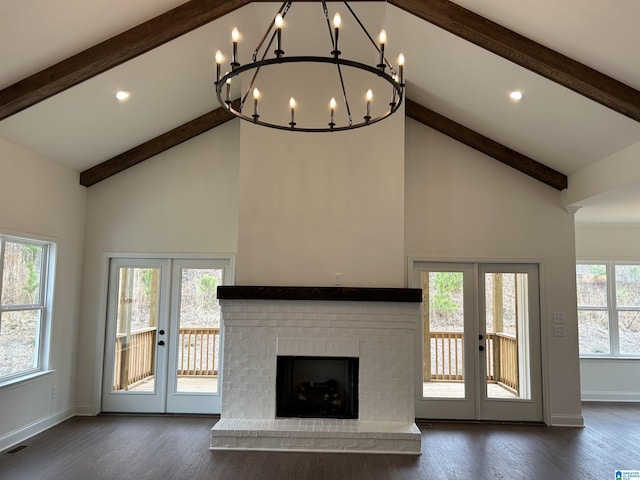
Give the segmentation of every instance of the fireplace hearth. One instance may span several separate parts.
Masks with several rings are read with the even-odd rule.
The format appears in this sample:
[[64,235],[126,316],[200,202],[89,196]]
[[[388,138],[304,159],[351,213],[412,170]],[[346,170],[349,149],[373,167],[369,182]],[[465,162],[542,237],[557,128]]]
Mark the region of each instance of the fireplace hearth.
[[225,287],[218,288],[224,332],[223,340],[222,395],[221,417],[211,430],[211,450],[269,450],[421,454],[421,435],[415,423],[415,349],[420,315],[421,291],[416,289],[309,287]]

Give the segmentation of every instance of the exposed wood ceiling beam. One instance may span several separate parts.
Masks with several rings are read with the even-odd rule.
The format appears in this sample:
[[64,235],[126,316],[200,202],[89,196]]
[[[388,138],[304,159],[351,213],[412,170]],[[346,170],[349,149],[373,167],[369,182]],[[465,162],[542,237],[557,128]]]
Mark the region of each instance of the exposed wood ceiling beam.
[[498,160],[503,163],[524,173],[558,190],[567,189],[567,177],[563,174],[478,133],[416,103],[407,99],[405,110],[407,116],[481,152]]
[[[393,5],[560,84],[635,120],[640,122],[640,92],[609,77],[446,0],[388,0]],[[0,121],[35,104],[227,14],[247,4],[251,0],[191,0],[186,3],[18,82],[0,91]],[[566,188],[566,176],[470,130],[415,103],[407,101],[407,115],[558,189]],[[214,111],[81,173],[81,184],[89,186],[230,119],[222,108]]]
[[[195,29],[207,24],[252,2],[252,0],[191,0],[139,25],[89,48],[7,87],[0,91],[0,121],[76,85],[168,42]],[[261,2],[270,0],[256,0]]]
[[[508,165],[538,180],[559,190],[567,188],[567,177],[556,171],[507,147],[432,111],[410,100],[406,100],[406,115],[426,125]],[[89,187],[124,170],[228,121],[235,117],[221,107],[153,139],[80,173],[80,184]]]
[[80,173],[80,184],[86,187],[93,185],[122,171],[207,131],[235,118],[232,114],[228,113],[222,106],[214,110],[129,150]]
[[191,0],[171,10],[32,75],[0,91],[0,120],[4,119],[82,82],[121,64],[248,4],[251,0]]
[[389,0],[390,4],[394,5],[453,34],[551,80],[636,121],[640,121],[640,91],[633,88],[557,52],[512,31],[447,0]]
[[[640,122],[640,92],[614,79],[495,23],[447,0],[388,0],[391,4],[519,65],[558,83],[586,97]],[[251,2],[251,0],[191,0],[186,3],[24,79],[0,91],[0,121],[16,113],[88,79],[229,13]]]

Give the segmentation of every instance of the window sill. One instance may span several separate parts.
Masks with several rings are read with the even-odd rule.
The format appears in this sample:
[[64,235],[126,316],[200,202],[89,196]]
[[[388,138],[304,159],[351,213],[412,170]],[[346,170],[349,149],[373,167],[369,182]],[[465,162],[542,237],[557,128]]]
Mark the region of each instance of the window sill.
[[609,361],[613,360],[634,361],[640,361],[640,356],[615,356],[608,355],[604,356],[580,356],[580,360],[604,360]]
[[0,382],[0,392],[9,390],[23,385],[39,379],[41,377],[46,376],[56,371],[54,370],[43,370],[19,377],[7,380]]

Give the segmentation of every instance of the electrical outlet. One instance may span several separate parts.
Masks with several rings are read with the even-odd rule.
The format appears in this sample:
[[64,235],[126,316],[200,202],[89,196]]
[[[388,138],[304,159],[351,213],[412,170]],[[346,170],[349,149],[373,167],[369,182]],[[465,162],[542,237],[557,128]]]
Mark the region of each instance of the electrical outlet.
[[57,385],[53,385],[51,389],[51,397],[52,399],[56,399],[58,395],[58,389]]
[[334,273],[334,285],[342,285],[343,281],[342,273]]

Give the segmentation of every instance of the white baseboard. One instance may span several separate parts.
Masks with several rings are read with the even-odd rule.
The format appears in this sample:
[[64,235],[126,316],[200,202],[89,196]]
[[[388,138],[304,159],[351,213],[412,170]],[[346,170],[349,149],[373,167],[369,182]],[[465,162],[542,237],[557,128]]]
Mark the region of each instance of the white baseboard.
[[626,392],[604,391],[581,391],[581,400],[584,401],[609,402],[640,402],[640,392]]
[[574,427],[584,427],[584,419],[582,415],[551,415],[551,426]]
[[72,417],[73,413],[70,408],[55,412],[32,423],[0,437],[0,451],[6,450],[24,441],[29,438],[50,428]]

